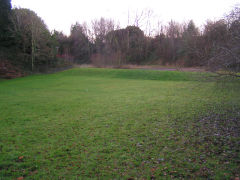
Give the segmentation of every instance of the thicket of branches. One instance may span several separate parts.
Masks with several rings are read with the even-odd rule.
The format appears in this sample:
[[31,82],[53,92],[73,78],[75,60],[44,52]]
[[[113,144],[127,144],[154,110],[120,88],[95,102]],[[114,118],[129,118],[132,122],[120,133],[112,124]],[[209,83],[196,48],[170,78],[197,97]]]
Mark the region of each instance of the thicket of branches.
[[154,35],[149,25],[151,20],[150,12],[146,12],[147,18],[145,33],[138,25],[144,13],[136,17],[133,24],[125,28],[121,28],[112,20],[102,18],[98,20],[93,21],[90,25],[77,23],[72,26],[71,35],[68,37],[59,32],[59,41],[62,45],[60,54],[64,56],[70,52],[73,60],[79,63],[92,63],[99,66],[109,65],[116,66],[120,66],[126,64],[136,64],[153,63],[170,64],[184,66],[204,66],[213,71],[217,71],[221,70],[227,73],[234,73],[240,71],[240,22],[240,8],[236,6],[230,13],[220,20],[214,21],[207,21],[203,28],[198,28],[192,20],[187,23],[179,23],[171,20],[167,25],[160,25]]
[[[68,36],[61,32],[56,31],[50,32],[40,17],[32,11],[27,9],[11,9],[11,4],[9,0],[2,0],[0,4],[0,24],[1,39],[0,48],[0,59],[10,60],[14,63],[26,68],[33,70],[37,69],[42,66],[47,67],[56,64],[60,61],[83,64],[88,63],[92,63],[98,66],[104,66],[108,65],[115,66],[120,66],[126,64],[149,64],[153,63],[170,64],[184,66],[204,66],[213,71],[217,71],[221,70],[237,76],[236,72],[240,72],[240,8],[237,6],[222,19],[215,21],[207,21],[203,28],[198,28],[192,20],[186,23],[179,23],[171,20],[167,25],[159,25],[155,32],[151,27],[151,11],[144,11],[136,16],[132,24],[122,29],[114,20],[102,18],[93,21],[89,24],[85,23],[72,25],[70,35]],[[141,19],[145,19],[145,26],[140,28],[140,23]]]

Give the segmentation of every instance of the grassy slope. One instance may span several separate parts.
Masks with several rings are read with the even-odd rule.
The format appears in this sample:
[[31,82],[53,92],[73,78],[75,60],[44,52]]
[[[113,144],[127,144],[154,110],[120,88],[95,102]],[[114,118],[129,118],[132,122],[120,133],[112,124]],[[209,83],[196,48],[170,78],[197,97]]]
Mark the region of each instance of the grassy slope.
[[221,104],[222,100],[238,105],[240,98],[238,92],[233,88],[217,90],[214,82],[197,82],[191,76],[197,73],[169,72],[134,70],[90,69],[73,69],[64,72],[47,75],[38,75],[0,82],[0,179],[10,179],[22,176],[31,179],[53,179],[64,178],[69,179],[78,177],[87,178],[114,178],[123,177],[127,178],[172,177],[203,177],[207,176],[218,177],[234,177],[239,168],[238,164],[230,161],[228,166],[222,164],[217,156],[207,156],[204,163],[198,159],[202,156],[201,146],[189,143],[188,138],[192,131],[193,125],[193,119],[216,105]]

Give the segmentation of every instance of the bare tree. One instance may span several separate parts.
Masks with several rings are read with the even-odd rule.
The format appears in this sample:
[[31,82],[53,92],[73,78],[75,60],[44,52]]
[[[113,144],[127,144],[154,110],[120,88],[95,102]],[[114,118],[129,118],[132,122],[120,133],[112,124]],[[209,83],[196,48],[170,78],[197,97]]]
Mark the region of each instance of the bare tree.
[[92,35],[96,46],[97,52],[101,52],[102,51],[104,47],[105,37],[107,34],[108,33],[118,28],[114,20],[110,19],[100,18],[101,19],[92,21]]
[[219,22],[218,23],[217,29],[215,24],[214,32],[212,32],[212,38],[215,38],[212,42],[211,56],[208,61],[208,65],[211,71],[213,71],[218,73],[222,75],[229,75],[233,76],[240,77],[240,76],[236,73],[240,71],[240,9],[237,5],[228,15],[226,15],[225,19]]
[[37,14],[32,11],[27,9],[18,8],[20,9],[14,9],[12,15],[11,19],[13,26],[10,27],[11,34],[13,35],[18,47],[21,51],[22,55],[25,60],[26,64],[31,58],[31,68],[33,71],[36,63],[40,64],[44,63],[48,63],[49,59],[49,56],[51,56],[51,48],[49,44],[50,38],[51,37],[50,33],[47,28],[42,19],[36,15]]

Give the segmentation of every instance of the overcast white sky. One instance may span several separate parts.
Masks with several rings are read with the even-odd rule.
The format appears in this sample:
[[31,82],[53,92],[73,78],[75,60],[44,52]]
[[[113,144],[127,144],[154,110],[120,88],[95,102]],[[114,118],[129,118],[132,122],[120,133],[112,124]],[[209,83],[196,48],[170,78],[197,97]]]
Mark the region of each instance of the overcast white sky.
[[122,0],[118,1],[114,0],[12,0],[12,5],[18,7],[28,8],[36,12],[45,22],[49,28],[51,30],[55,29],[63,32],[69,34],[71,25],[78,21],[80,23],[85,22],[83,21],[89,22],[94,19],[102,17],[111,18],[119,22],[122,28],[128,24],[128,11],[130,15],[130,19],[134,19],[136,12],[140,13],[143,9],[150,9],[154,12],[152,16],[153,22],[157,22],[158,20],[164,23],[172,19],[181,22],[193,19],[198,26],[204,24],[207,19],[213,20],[222,17],[224,13],[227,13],[235,4],[239,4],[240,0]]

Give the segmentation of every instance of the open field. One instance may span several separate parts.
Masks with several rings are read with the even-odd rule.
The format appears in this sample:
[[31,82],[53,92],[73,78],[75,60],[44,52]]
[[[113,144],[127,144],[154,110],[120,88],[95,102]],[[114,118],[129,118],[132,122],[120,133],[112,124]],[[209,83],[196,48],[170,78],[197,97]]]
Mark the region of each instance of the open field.
[[83,68],[76,68],[62,72],[45,75],[35,75],[17,79],[0,81],[0,179],[14,179],[23,177],[25,179],[143,179],[178,178],[196,178],[233,179],[239,176],[240,168],[239,136],[240,130],[240,105],[239,82],[216,82],[212,80],[199,80],[201,75],[195,72],[158,71],[144,70],[126,70]]

